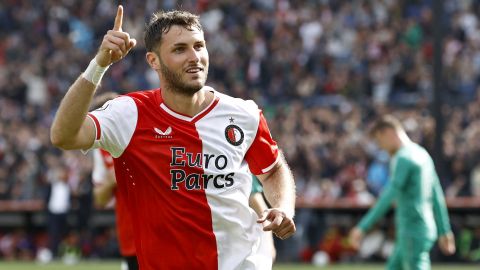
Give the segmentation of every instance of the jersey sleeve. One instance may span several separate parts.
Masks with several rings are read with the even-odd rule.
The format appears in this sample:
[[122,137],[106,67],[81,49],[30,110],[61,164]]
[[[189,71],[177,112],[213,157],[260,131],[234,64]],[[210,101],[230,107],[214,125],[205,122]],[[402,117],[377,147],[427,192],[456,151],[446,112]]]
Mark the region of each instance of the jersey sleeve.
[[440,236],[444,235],[450,232],[451,230],[448,214],[443,191],[439,181],[438,177],[435,172],[435,177],[433,185],[433,207],[434,217],[437,227],[439,237]]
[[273,140],[268,127],[266,119],[265,119],[261,110],[260,112],[259,122],[257,132],[255,138],[252,143],[245,156],[245,158],[249,166],[250,170],[253,174],[258,175],[264,174],[271,170],[277,162],[278,156],[279,156],[277,143]]
[[392,165],[392,172],[390,181],[386,185],[375,205],[371,208],[360,222],[358,226],[362,231],[366,231],[370,229],[379,219],[383,217],[389,208],[390,208],[395,197],[397,197],[397,193],[402,190],[403,186],[404,186],[411,171],[411,164],[408,159],[404,158],[400,156],[396,159]]
[[393,184],[390,180],[386,185],[379,198],[375,204],[367,213],[362,219],[357,226],[364,232],[369,230],[379,219],[383,217],[392,204],[392,202],[394,197],[395,189]]
[[94,123],[96,131],[95,141],[91,148],[100,148],[104,149],[116,158],[120,156],[129,144],[135,130],[138,118],[138,114],[137,107],[134,100],[131,97],[123,96],[106,102],[102,107],[89,113],[88,116]]

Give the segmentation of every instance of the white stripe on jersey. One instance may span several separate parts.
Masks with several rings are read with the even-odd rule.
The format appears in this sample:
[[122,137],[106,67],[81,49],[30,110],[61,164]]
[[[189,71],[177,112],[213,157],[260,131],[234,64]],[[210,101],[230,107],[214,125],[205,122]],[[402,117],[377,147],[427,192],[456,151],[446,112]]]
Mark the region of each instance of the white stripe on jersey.
[[[263,232],[262,225],[256,223],[257,215],[248,205],[248,199],[251,193],[252,179],[247,163],[244,159],[244,154],[248,149],[255,138],[259,121],[259,110],[255,103],[233,98],[219,93],[214,93],[221,97],[219,103],[211,112],[196,123],[196,127],[203,144],[203,154],[222,154],[226,156],[228,161],[232,161],[221,171],[204,162],[204,170],[206,174],[213,175],[228,172],[235,172],[234,179],[235,183],[228,190],[209,188],[205,190],[212,213],[212,222],[214,233],[216,237],[219,269],[229,269],[233,266],[239,266],[235,269],[271,269],[272,258],[268,249],[261,248],[265,243],[262,239]],[[218,130],[224,130],[230,123],[243,127],[244,137],[244,142],[238,146],[231,145],[225,138],[218,138]]]

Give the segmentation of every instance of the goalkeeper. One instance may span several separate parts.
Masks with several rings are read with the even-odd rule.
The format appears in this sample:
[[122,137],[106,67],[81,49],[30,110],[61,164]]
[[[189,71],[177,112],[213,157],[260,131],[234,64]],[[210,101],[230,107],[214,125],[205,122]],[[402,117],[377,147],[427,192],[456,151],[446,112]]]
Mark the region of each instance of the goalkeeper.
[[405,131],[398,120],[392,116],[388,115],[381,118],[374,123],[371,129],[370,134],[380,147],[391,154],[390,169],[390,180],[385,187],[376,203],[350,233],[350,242],[354,248],[358,248],[364,233],[386,213],[394,200],[396,204],[395,216],[396,236],[396,242],[394,250],[387,263],[387,269],[412,270],[422,270],[431,269],[429,252],[438,237],[439,246],[443,253],[450,255],[455,252],[454,237],[451,230],[443,193],[432,159],[425,149],[409,139]]

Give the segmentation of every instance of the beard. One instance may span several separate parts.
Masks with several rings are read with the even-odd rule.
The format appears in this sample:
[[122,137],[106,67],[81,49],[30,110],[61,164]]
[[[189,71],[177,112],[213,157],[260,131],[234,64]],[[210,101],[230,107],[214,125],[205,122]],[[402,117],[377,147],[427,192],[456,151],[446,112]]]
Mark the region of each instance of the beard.
[[204,87],[206,79],[208,72],[208,67],[204,67],[203,71],[205,72],[205,78],[198,84],[190,84],[182,80],[182,73],[173,71],[170,69],[160,60],[160,71],[165,82],[160,82],[170,90],[182,95],[191,96],[197,92]]

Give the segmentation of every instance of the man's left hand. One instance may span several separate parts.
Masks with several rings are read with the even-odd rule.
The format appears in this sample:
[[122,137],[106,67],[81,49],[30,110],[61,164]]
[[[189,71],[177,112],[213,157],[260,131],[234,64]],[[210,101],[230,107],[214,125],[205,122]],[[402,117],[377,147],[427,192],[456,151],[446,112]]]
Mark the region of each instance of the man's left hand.
[[270,208],[272,209],[267,209],[263,212],[262,216],[256,222],[264,224],[268,221],[271,222],[262,229],[265,231],[271,231],[279,238],[283,240],[288,238],[294,234],[296,230],[295,224],[292,217],[288,217],[285,212],[280,209],[276,208]]

